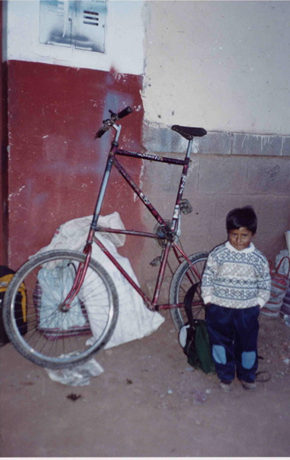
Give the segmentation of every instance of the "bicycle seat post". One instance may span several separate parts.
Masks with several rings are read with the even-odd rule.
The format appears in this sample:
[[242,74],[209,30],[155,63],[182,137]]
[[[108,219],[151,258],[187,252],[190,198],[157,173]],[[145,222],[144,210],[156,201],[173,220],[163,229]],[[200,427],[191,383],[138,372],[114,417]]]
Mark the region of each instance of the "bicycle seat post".
[[188,141],[186,153],[185,158],[188,159],[190,158],[191,153],[192,149],[193,139],[189,139]]

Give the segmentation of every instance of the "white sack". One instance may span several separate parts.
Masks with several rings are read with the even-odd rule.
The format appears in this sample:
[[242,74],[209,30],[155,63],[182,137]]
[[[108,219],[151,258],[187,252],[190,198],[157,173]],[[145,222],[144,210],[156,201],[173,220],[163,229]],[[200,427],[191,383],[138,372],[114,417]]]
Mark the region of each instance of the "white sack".
[[[92,257],[106,269],[114,282],[119,296],[119,316],[115,329],[111,338],[104,348],[113,347],[132,340],[139,339],[152,333],[163,323],[164,319],[159,313],[150,311],[145,305],[142,299],[108,258],[97,245],[93,242]],[[82,251],[85,244],[92,217],[88,216],[69,221],[59,227],[49,245],[41,249],[39,253],[56,249],[65,249],[78,251]],[[116,248],[125,244],[125,235],[107,234],[97,232],[96,235],[137,284],[138,282],[128,259],[118,254]],[[107,216],[101,216],[98,223],[103,226],[119,229],[125,229],[118,213],[115,212]],[[95,325],[93,320],[90,324],[93,333]],[[85,281],[82,290],[85,296],[86,285]],[[87,305],[89,316],[90,318],[90,306]],[[88,286],[90,281],[88,277]]]

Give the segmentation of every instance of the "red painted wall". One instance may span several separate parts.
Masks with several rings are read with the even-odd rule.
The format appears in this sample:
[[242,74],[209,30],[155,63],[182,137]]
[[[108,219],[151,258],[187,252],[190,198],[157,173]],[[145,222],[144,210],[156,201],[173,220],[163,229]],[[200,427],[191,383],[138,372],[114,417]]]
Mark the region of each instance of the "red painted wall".
[[0,189],[0,265],[7,265],[7,218],[6,214],[7,188],[7,176],[6,172],[7,162],[7,111],[6,78],[6,64],[2,62],[2,28],[3,4],[0,2],[0,75],[0,95],[1,99],[0,116],[0,139],[1,151],[0,172],[1,176]]
[[[128,105],[142,107],[140,92],[142,85],[142,77],[82,69],[28,62],[8,61],[8,72],[9,111],[8,118],[10,151],[9,156],[9,265],[15,269],[30,255],[48,243],[59,225],[71,219],[92,214],[99,184],[105,163],[105,153],[110,146],[110,134],[106,134],[99,140],[95,140],[94,136],[103,119],[107,117],[109,109],[119,111]],[[132,192],[128,192],[123,179],[114,174],[111,181],[110,198],[105,200],[103,215],[119,209],[122,219],[128,228],[132,220],[136,222],[136,214],[133,218],[130,207],[133,197]],[[140,110],[124,119],[124,146],[134,151],[140,148],[143,111]],[[138,159],[130,169],[137,181],[141,164]],[[131,240],[129,250],[134,253],[135,242]]]

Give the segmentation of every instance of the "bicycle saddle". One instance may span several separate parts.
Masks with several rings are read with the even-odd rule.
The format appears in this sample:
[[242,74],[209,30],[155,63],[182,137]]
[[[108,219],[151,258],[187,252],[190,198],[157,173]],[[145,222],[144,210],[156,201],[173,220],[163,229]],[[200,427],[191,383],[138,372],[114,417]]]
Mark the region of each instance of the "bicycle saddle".
[[204,128],[194,127],[187,127],[178,125],[174,125],[170,128],[173,130],[177,132],[182,136],[188,140],[192,140],[194,136],[195,137],[201,137],[207,134],[207,132]]

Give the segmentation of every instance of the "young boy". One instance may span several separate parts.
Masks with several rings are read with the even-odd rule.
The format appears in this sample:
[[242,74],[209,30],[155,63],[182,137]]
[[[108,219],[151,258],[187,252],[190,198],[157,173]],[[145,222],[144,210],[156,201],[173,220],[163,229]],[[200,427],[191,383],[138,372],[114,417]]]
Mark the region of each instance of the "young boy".
[[202,279],[202,295],[206,308],[206,321],[215,365],[221,388],[228,392],[231,388],[231,384],[235,377],[235,373],[245,389],[254,389],[256,373],[258,367],[257,344],[259,324],[258,323],[259,309],[263,307],[269,298],[270,294],[271,281],[268,262],[261,252],[255,248],[252,239],[256,232],[257,226],[257,217],[252,207],[248,206],[231,210],[226,217],[226,227],[228,235],[228,240],[211,251],[208,258]]

